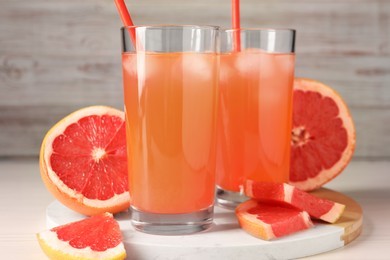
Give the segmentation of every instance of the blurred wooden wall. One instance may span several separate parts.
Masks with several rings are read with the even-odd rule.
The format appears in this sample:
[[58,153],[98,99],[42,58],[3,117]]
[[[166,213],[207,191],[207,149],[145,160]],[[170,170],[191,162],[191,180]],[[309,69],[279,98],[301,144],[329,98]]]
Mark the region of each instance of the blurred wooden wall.
[[[113,0],[0,0],[0,157],[37,156],[42,139],[49,128],[61,118],[76,109],[90,105],[101,104],[122,108],[122,93],[119,30],[121,24]],[[296,75],[317,79],[331,85],[344,97],[352,112],[357,128],[357,147],[354,159],[366,159],[373,160],[390,159],[390,0],[241,0],[242,27],[290,27],[298,30]],[[198,0],[194,1],[172,0],[127,0],[134,22],[140,24],[176,23],[181,24],[214,24],[228,27],[230,23],[230,0]]]

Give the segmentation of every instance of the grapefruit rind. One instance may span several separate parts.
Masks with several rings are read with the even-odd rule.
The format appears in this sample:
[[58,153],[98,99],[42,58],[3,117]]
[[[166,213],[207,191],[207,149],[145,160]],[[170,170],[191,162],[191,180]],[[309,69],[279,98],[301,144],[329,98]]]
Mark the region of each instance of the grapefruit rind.
[[46,186],[53,195],[62,203],[68,207],[80,213],[87,215],[94,215],[106,212],[116,213],[127,209],[130,205],[130,195],[128,191],[121,194],[115,194],[114,196],[107,200],[88,199],[82,194],[73,190],[64,184],[63,182],[52,169],[50,163],[50,157],[52,153],[52,147],[51,145],[56,137],[65,131],[66,128],[71,124],[76,122],[82,118],[87,116],[94,115],[100,116],[105,115],[118,116],[124,120],[124,113],[121,111],[111,107],[103,106],[91,106],[75,111],[64,118],[51,128],[46,135],[42,143],[40,154],[40,166],[41,176]]
[[248,210],[256,206],[258,203],[252,200],[249,200],[243,203],[242,203],[236,208],[236,212],[239,223],[242,229],[254,236],[261,238],[265,240],[270,240],[276,238],[275,234],[273,232],[271,225],[264,222],[260,220],[254,215],[247,213]]
[[344,150],[340,159],[331,169],[322,169],[315,177],[309,178],[303,181],[294,181],[290,179],[289,183],[294,186],[302,190],[307,191],[317,189],[334,178],[341,173],[348,164],[351,159],[355,149],[356,141],[356,135],[354,123],[350,112],[346,104],[339,94],[335,90],[320,82],[314,80],[303,78],[296,78],[294,82],[294,90],[311,91],[319,93],[324,97],[328,97],[335,101],[339,110],[339,118],[342,118],[343,125],[347,132],[348,141],[347,146]]
[[345,205],[339,203],[335,203],[331,209],[326,213],[319,217],[319,219],[326,221],[330,223],[335,223],[342,215],[342,214],[345,210]]

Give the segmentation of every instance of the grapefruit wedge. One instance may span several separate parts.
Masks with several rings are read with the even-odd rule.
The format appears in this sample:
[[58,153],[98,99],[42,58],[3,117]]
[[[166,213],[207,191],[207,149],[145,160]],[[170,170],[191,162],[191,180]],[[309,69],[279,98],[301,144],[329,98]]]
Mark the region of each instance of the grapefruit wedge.
[[64,118],[50,129],[43,140],[40,153],[40,170],[42,179],[48,189],[61,203],[77,212],[87,215],[94,215],[106,212],[116,213],[127,209],[131,203],[128,188],[127,165],[124,113],[114,108],[103,106],[93,106],[78,110]]
[[290,178],[289,183],[297,187],[302,190],[308,191],[316,189],[320,187],[334,178],[341,173],[351,159],[355,148],[356,137],[354,124],[350,113],[346,104],[339,94],[328,86],[317,81],[302,78],[298,78],[294,81],[293,104],[293,120],[291,150],[290,171]]
[[126,252],[122,240],[120,229],[118,224],[110,213],[104,213],[106,214],[96,215],[89,218],[56,227],[50,230],[43,231],[37,234],[37,238],[40,245],[45,254],[51,259],[84,260],[91,259],[104,259],[108,260],[121,259],[126,259]]
[[262,182],[256,182],[251,180],[247,180],[245,186],[245,194],[249,197],[257,200],[269,202],[273,202],[285,204],[292,206],[302,211],[306,211],[310,216],[331,223],[336,222],[340,217],[344,211],[345,205],[321,198],[300,190],[292,185],[280,183]]
[[264,203],[256,200],[250,199],[238,205],[235,212],[241,227],[244,230],[248,233],[258,238],[265,240],[270,240],[281,237],[303,230],[305,230],[313,226],[313,224],[307,212],[299,210],[295,208]]

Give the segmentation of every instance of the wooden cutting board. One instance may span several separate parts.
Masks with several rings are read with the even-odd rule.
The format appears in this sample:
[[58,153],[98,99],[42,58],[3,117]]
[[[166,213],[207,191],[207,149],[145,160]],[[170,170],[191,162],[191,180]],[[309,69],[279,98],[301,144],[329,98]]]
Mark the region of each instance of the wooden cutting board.
[[[313,228],[279,239],[271,241],[263,241],[248,234],[239,227],[237,220],[233,211],[215,206],[214,226],[206,231],[196,234],[180,236],[163,236],[147,234],[135,231],[131,225],[129,212],[120,213],[115,216],[120,225],[124,240],[125,247],[128,254],[128,259],[208,259],[212,260],[219,259],[289,259],[303,257],[318,254],[342,247],[357,238],[362,231],[363,215],[361,206],[351,198],[341,193],[323,188],[313,192],[317,196],[345,204],[346,208],[342,216],[336,224],[328,224],[318,221]],[[64,224],[85,218],[85,217],[66,208],[56,200],[48,206],[46,214],[48,228]]]
[[362,230],[363,218],[363,212],[361,206],[355,201],[351,198],[343,194],[329,189],[322,188],[318,190],[311,193],[319,197],[328,199],[346,205],[346,208],[343,214],[340,218],[337,223],[331,225],[343,228],[344,232],[341,238],[344,242],[345,245],[349,243],[359,236]]

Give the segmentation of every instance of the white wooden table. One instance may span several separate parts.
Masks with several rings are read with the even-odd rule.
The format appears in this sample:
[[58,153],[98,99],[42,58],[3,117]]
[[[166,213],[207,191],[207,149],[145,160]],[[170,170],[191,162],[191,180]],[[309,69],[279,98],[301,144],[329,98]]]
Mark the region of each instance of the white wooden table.
[[[46,259],[35,238],[36,233],[46,228],[45,211],[47,206],[54,200],[44,186],[40,178],[38,160],[14,160],[10,161],[0,161],[0,259],[26,260]],[[363,232],[357,239],[343,248],[306,258],[316,260],[327,259],[390,259],[390,162],[352,162],[342,174],[325,187],[341,192],[358,201],[363,208],[364,214]]]

